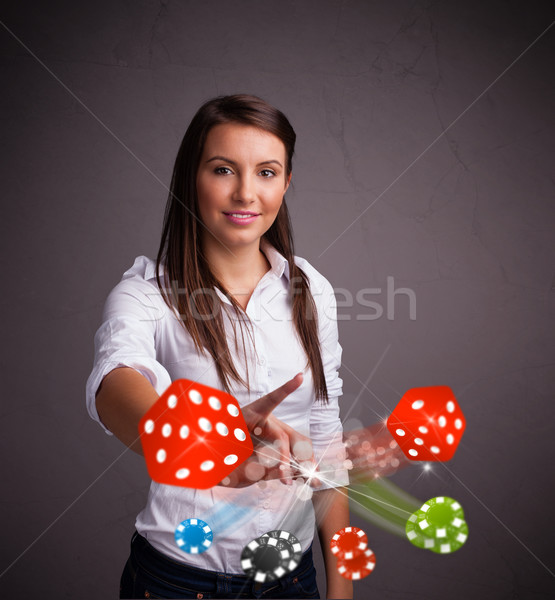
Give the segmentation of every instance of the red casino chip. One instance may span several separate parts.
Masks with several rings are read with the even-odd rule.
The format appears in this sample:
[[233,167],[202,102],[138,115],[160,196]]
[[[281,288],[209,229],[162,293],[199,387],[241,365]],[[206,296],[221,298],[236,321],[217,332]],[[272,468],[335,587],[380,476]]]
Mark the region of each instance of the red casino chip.
[[335,533],[330,542],[330,548],[332,553],[339,559],[351,560],[361,555],[368,546],[368,540],[364,531],[356,527],[346,527]]
[[368,576],[374,569],[376,561],[374,553],[370,549],[366,549],[360,555],[353,559],[348,560],[342,559],[338,560],[337,567],[339,574],[348,580],[359,580]]

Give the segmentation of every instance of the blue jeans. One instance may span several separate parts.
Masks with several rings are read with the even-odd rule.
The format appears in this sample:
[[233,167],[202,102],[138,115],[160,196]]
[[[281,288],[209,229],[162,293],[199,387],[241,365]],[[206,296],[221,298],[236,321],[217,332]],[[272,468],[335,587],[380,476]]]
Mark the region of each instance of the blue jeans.
[[313,563],[311,546],[303,555],[298,567],[293,571],[278,580],[261,584],[246,576],[205,570],[187,566],[177,562],[159,552],[143,537],[135,531],[131,541],[131,552],[122,574],[120,588],[120,598],[191,598],[200,599],[223,598],[276,598],[280,599],[295,598],[320,598],[316,581],[316,571]]

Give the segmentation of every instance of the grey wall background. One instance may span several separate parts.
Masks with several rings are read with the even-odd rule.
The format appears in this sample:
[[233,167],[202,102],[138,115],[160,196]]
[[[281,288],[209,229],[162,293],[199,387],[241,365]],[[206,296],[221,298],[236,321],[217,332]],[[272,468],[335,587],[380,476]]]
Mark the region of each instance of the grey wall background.
[[203,101],[217,94],[245,91],[263,96],[289,115],[299,137],[293,188],[288,195],[299,255],[306,257],[339,289],[385,288],[387,276],[417,294],[417,319],[410,320],[406,296],[395,298],[395,319],[355,320],[359,307],[341,309],[340,337],[344,350],[342,411],[366,426],[386,416],[410,387],[445,384],[453,388],[467,417],[467,431],[453,461],[426,474],[418,464],[394,476],[393,481],[421,500],[445,493],[462,502],[470,525],[469,543],[456,554],[441,557],[424,552],[354,516],[353,523],[367,529],[378,563],[375,573],[355,586],[357,598],[547,598],[555,592],[555,548],[552,523],[555,360],[555,213],[553,189],[553,66],[555,28],[544,33],[554,18],[552,4],[532,1],[233,1],[99,1],[91,2],[5,2],[1,10],[3,162],[2,243],[3,314],[2,389],[2,545],[0,589],[9,598],[114,598],[135,516],[143,502],[149,480],[140,460],[102,432],[84,413],[84,385],[92,365],[93,341],[106,295],[139,253],[155,257],[174,156],[189,119]]

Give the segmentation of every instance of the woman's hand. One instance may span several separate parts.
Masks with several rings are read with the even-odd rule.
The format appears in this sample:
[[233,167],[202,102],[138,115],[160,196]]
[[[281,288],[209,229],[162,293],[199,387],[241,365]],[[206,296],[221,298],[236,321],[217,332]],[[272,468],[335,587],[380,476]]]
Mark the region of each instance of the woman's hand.
[[308,477],[315,486],[319,485],[319,481],[311,476],[317,468],[314,460],[311,441],[271,414],[274,409],[290,394],[302,384],[303,377],[301,372],[275,390],[241,409],[254,445],[254,453],[221,482],[228,487],[245,487],[260,480],[279,479],[284,483],[291,484],[294,476]]

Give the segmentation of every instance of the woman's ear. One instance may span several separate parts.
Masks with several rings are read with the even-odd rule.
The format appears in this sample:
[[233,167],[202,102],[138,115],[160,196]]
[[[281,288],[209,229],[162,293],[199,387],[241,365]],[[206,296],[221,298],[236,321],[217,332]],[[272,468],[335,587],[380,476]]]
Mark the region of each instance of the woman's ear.
[[292,172],[291,172],[286,179],[285,190],[284,188],[284,193],[286,192],[290,184],[292,175]]

